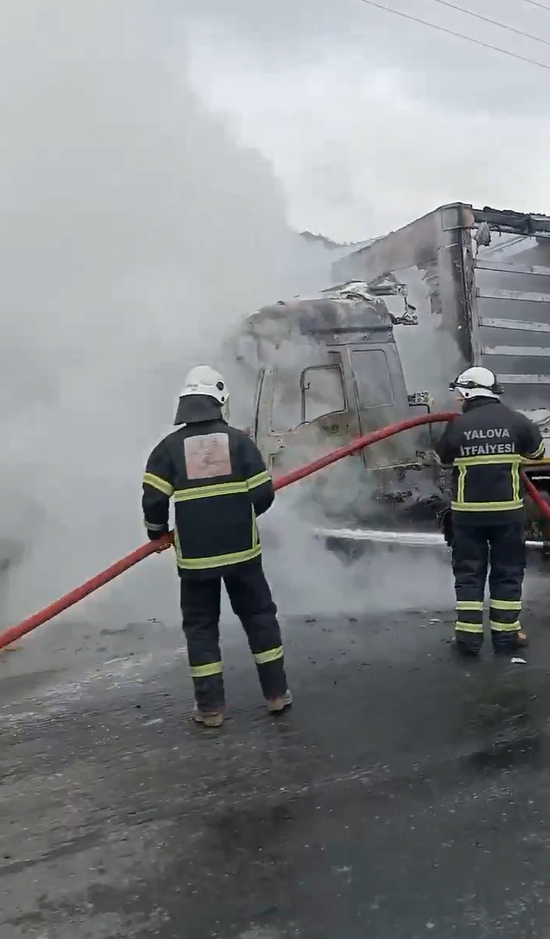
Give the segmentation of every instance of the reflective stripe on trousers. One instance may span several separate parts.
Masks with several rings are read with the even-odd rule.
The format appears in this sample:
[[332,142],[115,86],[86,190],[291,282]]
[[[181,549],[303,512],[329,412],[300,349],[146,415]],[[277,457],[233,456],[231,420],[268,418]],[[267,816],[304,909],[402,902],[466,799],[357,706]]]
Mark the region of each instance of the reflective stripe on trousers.
[[453,526],[454,538],[452,559],[455,582],[457,616],[455,629],[464,635],[464,642],[469,635],[473,644],[479,645],[483,640],[483,601],[488,572],[490,595],[490,624],[493,637],[505,636],[520,630],[519,614],[521,610],[521,598],[525,559],[523,520],[508,524],[486,525],[464,525],[456,522],[456,517],[453,512]]
[[[522,607],[521,601],[502,600],[491,598],[490,603],[490,626],[493,631],[502,632],[515,632],[521,628],[519,617]],[[479,601],[456,601],[457,618],[455,628],[461,631],[476,633],[483,633],[483,625],[484,603]]]
[[[276,608],[261,565],[258,561],[223,577],[233,611],[239,618],[246,633],[256,666],[263,693],[266,698],[274,698],[284,694],[287,688],[284,666],[284,653]],[[190,670],[194,685],[196,701],[200,708],[217,710],[224,707],[224,687],[219,638],[219,626],[222,576],[218,575],[205,579],[182,579],[180,585],[184,633],[186,637]]]
[[455,629],[460,631],[472,633],[483,633],[483,617],[484,607],[483,600],[457,600],[455,606],[457,616],[455,624]]
[[490,604],[490,625],[492,630],[496,632],[516,632],[521,628],[519,618],[522,608],[522,603],[520,599],[516,600],[504,600],[491,597]]
[[190,673],[192,678],[204,678],[222,674],[223,672],[223,666],[221,661],[216,661],[201,665],[190,665]]
[[278,660],[283,658],[284,653],[282,645],[277,647],[260,652],[254,653],[254,659],[257,665],[264,665]]

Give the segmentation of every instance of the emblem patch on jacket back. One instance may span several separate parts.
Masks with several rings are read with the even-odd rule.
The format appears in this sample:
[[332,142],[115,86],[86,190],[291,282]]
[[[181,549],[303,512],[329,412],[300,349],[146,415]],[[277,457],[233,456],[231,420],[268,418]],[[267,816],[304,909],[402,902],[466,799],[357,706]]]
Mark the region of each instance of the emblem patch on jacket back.
[[232,475],[232,469],[228,435],[223,433],[215,433],[190,437],[184,439],[184,452],[188,479],[193,480]]

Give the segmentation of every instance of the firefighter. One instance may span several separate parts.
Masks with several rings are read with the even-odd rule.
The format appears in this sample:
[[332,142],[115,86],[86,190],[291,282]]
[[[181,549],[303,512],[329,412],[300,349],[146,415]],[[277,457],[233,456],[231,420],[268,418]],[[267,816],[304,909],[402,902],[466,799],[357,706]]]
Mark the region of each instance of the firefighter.
[[461,653],[477,655],[483,643],[483,617],[485,584],[489,571],[490,605],[490,624],[493,649],[496,654],[512,652],[528,645],[527,636],[520,626],[521,598],[526,559],[524,499],[520,473],[522,459],[539,460],[544,458],[544,446],[540,429],[524,415],[505,406],[500,400],[501,390],[493,371],[476,365],[463,371],[450,386],[462,405],[462,414],[448,424],[436,447],[436,453],[441,463],[453,466],[452,499],[450,509],[442,523],[446,539],[451,546],[457,610],[453,646]]
[[143,507],[145,526],[152,541],[168,533],[169,503],[172,498],[175,505],[174,541],[180,582],[181,611],[195,696],[194,720],[211,728],[222,726],[225,706],[223,672],[219,640],[221,585],[223,579],[234,612],[240,620],[247,636],[269,713],[281,712],[292,703],[284,668],[283,648],[276,607],[263,571],[260,544],[256,519],[270,508],[274,499],[273,485],[258,448],[245,433],[228,425],[228,391],[222,375],[210,366],[200,365],[189,371],[180,397],[174,424],[178,428],[160,442],[148,459],[143,481]]

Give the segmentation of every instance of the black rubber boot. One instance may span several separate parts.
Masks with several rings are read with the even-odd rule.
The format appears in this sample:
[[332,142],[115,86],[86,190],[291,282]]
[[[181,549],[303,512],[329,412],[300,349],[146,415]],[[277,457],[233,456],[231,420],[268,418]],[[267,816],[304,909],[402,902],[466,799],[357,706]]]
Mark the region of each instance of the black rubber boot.
[[491,636],[492,636],[493,650],[495,655],[508,655],[526,648],[529,644],[528,636],[521,630],[516,631],[518,632],[509,633],[498,631],[492,631]]
[[483,634],[472,633],[456,630],[451,642],[451,647],[454,651],[463,656],[477,656],[481,650],[483,643]]

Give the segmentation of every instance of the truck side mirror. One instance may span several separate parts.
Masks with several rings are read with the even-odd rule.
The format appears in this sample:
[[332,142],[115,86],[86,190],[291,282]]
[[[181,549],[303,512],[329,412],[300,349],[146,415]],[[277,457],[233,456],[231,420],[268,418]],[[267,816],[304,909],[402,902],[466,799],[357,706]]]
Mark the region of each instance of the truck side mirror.
[[426,407],[429,411],[433,405],[434,401],[433,397],[431,396],[429,392],[417,392],[408,395],[408,405],[412,407]]

